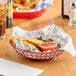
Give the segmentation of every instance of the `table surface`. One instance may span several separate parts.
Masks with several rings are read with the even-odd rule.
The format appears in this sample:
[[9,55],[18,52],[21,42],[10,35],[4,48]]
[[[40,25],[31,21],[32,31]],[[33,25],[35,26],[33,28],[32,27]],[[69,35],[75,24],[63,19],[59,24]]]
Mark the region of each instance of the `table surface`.
[[[11,29],[13,28],[10,28],[6,30],[6,36],[7,34],[6,38],[0,40],[0,58],[2,58],[10,60],[23,64],[33,67],[38,68],[44,70],[44,72],[38,76],[76,76],[76,57],[72,57],[71,54],[67,53],[69,52],[64,52],[63,55],[62,55],[51,61],[52,60],[44,61],[38,61],[30,60],[26,58],[25,58],[17,53],[16,52],[10,45],[8,40],[7,37],[9,37],[11,33]],[[52,18],[48,16],[48,18],[44,19],[44,15],[41,17],[33,19],[14,19],[14,24],[12,25],[16,26],[18,25],[22,28],[28,30],[33,30],[42,28],[50,24],[56,24],[56,25],[61,27],[62,28],[72,37],[75,48],[76,48],[76,28],[70,27],[68,27],[68,19],[63,19],[62,17],[58,17],[53,19],[50,19]],[[43,17],[43,20],[42,18]]]

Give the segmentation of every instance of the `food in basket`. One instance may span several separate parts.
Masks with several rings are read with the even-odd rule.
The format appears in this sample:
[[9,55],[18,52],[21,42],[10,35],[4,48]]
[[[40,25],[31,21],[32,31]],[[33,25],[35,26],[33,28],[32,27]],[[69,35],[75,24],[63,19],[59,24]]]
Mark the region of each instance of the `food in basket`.
[[23,37],[15,36],[13,37],[9,37],[9,39],[15,43],[16,41],[16,39],[20,38],[24,41],[26,41],[35,45],[36,46],[37,46],[42,43],[44,42],[40,40],[35,38],[27,37]]
[[[27,49],[24,50],[29,51],[36,52],[40,52],[39,48],[38,48],[32,44],[26,41],[24,37],[18,37],[14,36],[16,37],[11,38],[13,37],[9,37],[9,40],[13,42],[13,43],[18,45],[15,46],[18,47],[21,45]],[[20,44],[18,44],[18,43],[19,43]]]
[[46,43],[42,43],[39,45],[42,50],[43,51],[55,49],[57,49],[57,43],[49,42],[44,42]]
[[[59,27],[53,24],[48,26],[47,26],[44,28],[36,30],[30,31],[21,29],[20,27],[15,27],[14,26],[13,31],[10,38],[9,37],[9,41],[12,46],[16,51],[18,53],[25,57],[32,59],[39,60],[44,60],[51,59],[55,58],[63,53],[64,52],[63,48],[64,50],[67,46],[67,44],[69,40],[68,41],[69,37],[68,39],[69,36],[63,31],[65,30],[63,30]],[[56,49],[48,50],[43,51],[43,49],[41,49],[40,45],[42,44],[46,44],[45,43],[56,43],[57,44],[56,48],[57,47]],[[25,39],[29,38],[32,39],[30,38],[35,38],[34,40],[35,42],[35,39],[37,39],[43,42],[43,43],[39,43],[39,46],[37,46],[34,44],[30,42],[29,42]],[[33,47],[34,46],[37,50],[38,48],[38,51],[34,50],[32,50],[33,48],[31,50],[31,46]],[[28,47],[27,45],[28,43]],[[31,43],[32,45],[30,45]],[[14,42],[11,42],[12,41]]]
[[39,0],[32,0],[29,2],[25,2],[24,5],[25,6],[32,8],[36,8],[34,7],[41,1]]
[[27,41],[35,45],[35,46],[39,46],[39,44],[44,43],[44,42],[38,39],[29,37],[26,37],[26,41]]
[[13,3],[13,9],[18,7],[22,7],[21,6],[20,4]]
[[9,40],[16,44],[17,49],[18,48],[22,47],[20,48],[27,51],[36,52],[41,52],[50,50],[50,51],[59,49],[61,47],[56,46],[60,44],[56,43],[55,43],[51,41],[52,42],[48,42],[48,40],[46,40],[46,42],[43,40],[35,38],[29,37],[25,37],[15,36],[13,37],[9,37]]
[[15,11],[20,12],[27,12],[31,10],[29,7],[19,7],[15,9],[17,10]]
[[[16,11],[16,8],[20,7],[29,7],[30,9],[34,9],[36,5],[41,1],[39,0],[13,0],[13,10]],[[24,8],[20,8],[22,9]],[[26,9],[25,11],[27,11]],[[23,11],[24,10],[22,10],[22,11]]]

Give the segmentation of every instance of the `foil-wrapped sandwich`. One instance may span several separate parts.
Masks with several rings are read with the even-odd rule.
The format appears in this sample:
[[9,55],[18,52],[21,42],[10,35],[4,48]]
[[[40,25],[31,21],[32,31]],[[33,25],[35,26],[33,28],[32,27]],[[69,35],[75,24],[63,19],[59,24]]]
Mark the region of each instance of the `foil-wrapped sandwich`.
[[68,35],[60,28],[55,25],[48,25],[50,26],[46,26],[45,28],[37,30],[31,31],[27,31],[22,29],[18,27],[14,27],[16,28],[14,29],[11,37],[9,37],[9,40],[13,41],[14,44],[15,42],[16,47],[27,51],[36,52],[41,52],[50,51],[54,51],[65,46],[65,45],[68,41]]

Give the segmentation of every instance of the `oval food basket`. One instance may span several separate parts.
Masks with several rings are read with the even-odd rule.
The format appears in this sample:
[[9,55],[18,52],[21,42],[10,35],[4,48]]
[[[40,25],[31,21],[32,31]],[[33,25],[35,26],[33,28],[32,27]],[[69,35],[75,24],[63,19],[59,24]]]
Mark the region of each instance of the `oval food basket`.
[[64,51],[65,50],[59,50],[47,52],[30,52],[32,51],[28,52],[28,51],[17,48],[16,47],[14,43],[10,41],[11,46],[16,50],[16,52],[27,58],[35,60],[51,60],[62,54]]

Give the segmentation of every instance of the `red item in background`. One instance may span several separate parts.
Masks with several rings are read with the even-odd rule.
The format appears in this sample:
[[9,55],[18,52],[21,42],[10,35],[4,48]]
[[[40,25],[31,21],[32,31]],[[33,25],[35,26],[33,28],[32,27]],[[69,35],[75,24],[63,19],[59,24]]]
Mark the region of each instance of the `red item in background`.
[[48,9],[43,9],[43,10],[32,12],[13,12],[13,18],[35,18],[40,16]]

